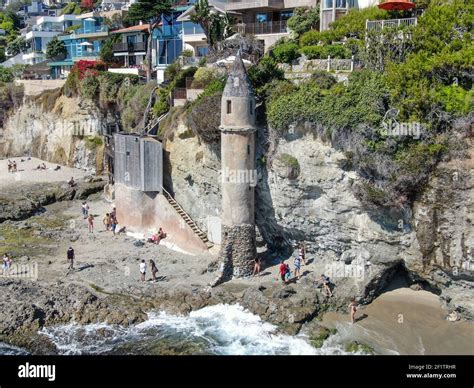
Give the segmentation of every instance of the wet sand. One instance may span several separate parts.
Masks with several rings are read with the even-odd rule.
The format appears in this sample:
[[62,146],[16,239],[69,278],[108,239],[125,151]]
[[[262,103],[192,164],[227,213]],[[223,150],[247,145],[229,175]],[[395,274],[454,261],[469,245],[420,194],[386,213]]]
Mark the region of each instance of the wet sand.
[[408,288],[401,288],[384,293],[369,305],[359,309],[356,316],[357,321],[353,326],[350,322],[349,314],[344,315],[332,312],[325,314],[322,322],[329,327],[337,327],[340,336],[367,344],[374,348],[378,354],[438,355],[461,354],[474,354],[474,323],[465,321],[449,322],[446,318],[447,312],[443,310],[438,296],[426,291],[415,291]]

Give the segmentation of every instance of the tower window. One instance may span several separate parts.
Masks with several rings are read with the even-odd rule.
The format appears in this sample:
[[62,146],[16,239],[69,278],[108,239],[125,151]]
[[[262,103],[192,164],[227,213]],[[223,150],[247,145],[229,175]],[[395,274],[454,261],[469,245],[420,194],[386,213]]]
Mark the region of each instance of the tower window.
[[250,115],[253,115],[253,103],[252,99],[249,103],[250,113]]
[[232,112],[231,101],[229,100],[225,101],[227,102],[227,114],[231,114]]
[[247,147],[247,152],[250,156],[250,144],[248,144]]

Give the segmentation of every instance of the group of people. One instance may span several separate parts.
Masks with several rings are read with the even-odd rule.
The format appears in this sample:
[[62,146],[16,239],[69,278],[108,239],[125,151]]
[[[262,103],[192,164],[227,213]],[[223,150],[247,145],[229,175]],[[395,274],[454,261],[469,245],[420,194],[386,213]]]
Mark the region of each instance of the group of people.
[[[298,244],[298,253],[295,257],[294,262],[294,276],[298,281],[301,277],[301,264],[306,265],[306,252],[304,244]],[[279,270],[280,276],[283,283],[288,284],[291,278],[291,274],[292,272],[290,266],[281,259]]]
[[162,228],[161,226],[158,231],[158,232],[152,234],[151,238],[147,239],[149,240],[147,241],[158,245],[160,242],[160,241],[164,239],[167,235]]
[[116,215],[116,210],[117,209],[113,208],[112,212],[108,213],[105,214],[103,218],[103,223],[106,231],[112,231],[114,236],[116,234],[116,230],[118,223]]
[[[144,259],[143,258],[139,266],[140,276],[141,283],[146,281],[146,277],[147,265]],[[155,263],[151,258],[149,261],[149,263],[152,276],[152,281],[157,281],[156,274],[158,271],[158,269]]]
[[17,165],[16,161],[14,161],[8,160],[8,172],[11,173],[15,173],[19,170],[17,170]]
[[3,257],[3,262],[2,267],[3,275],[6,275],[9,271],[11,267],[12,263],[12,261],[11,256],[7,253],[5,253]]

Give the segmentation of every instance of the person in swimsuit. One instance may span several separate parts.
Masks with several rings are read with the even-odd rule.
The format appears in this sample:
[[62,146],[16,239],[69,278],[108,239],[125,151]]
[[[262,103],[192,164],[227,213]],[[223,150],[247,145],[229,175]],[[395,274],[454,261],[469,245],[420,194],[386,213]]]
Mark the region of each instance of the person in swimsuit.
[[349,305],[350,315],[352,324],[356,323],[355,322],[355,315],[357,311],[357,303],[355,298],[354,297]]
[[258,276],[260,275],[261,267],[261,259],[257,257],[254,260],[254,268],[252,277],[253,276],[258,275]]
[[306,261],[305,263],[306,255],[306,251],[305,247],[303,243],[302,242],[299,246],[299,256],[302,263],[306,266]]
[[94,218],[92,214],[89,214],[88,219],[87,217],[88,224],[88,228],[90,233],[93,233],[94,222]]
[[156,281],[156,274],[158,271],[157,267],[155,263],[151,258],[149,261],[149,262],[151,270],[152,278],[153,281]]

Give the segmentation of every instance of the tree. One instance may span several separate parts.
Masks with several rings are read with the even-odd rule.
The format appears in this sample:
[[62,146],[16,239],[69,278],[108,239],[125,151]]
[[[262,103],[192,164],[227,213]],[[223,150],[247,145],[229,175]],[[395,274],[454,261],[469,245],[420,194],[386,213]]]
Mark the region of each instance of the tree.
[[20,36],[15,38],[12,42],[8,44],[7,49],[8,55],[13,56],[14,56],[22,52],[28,48],[28,45],[26,41],[23,37]]
[[114,56],[113,47],[115,43],[119,40],[120,36],[121,35],[116,34],[109,36],[109,37],[104,43],[101,47],[100,52],[100,59],[106,63],[112,63],[117,62],[117,57]]
[[209,5],[208,0],[198,0],[195,4],[195,14],[190,16],[190,20],[194,23],[199,24],[202,28],[206,37],[211,52],[218,50],[218,43],[230,37],[234,32],[233,26],[235,21],[226,13],[223,14],[215,10],[213,6]]
[[127,19],[132,22],[147,21],[149,25],[148,29],[146,63],[147,82],[151,82],[152,67],[152,33],[155,28],[159,28],[159,24],[161,20],[162,15],[167,15],[171,13],[172,5],[172,0],[162,0],[158,1],[154,0],[139,0],[131,6],[128,12]]
[[302,34],[312,29],[316,29],[319,23],[319,3],[316,7],[304,8],[296,8],[292,17],[288,20],[287,24],[289,29],[293,32],[295,38],[297,38]]
[[56,37],[54,37],[49,43],[48,41],[46,55],[47,59],[52,59],[58,57],[63,58],[67,55],[67,50],[65,45],[63,41],[61,41]]

